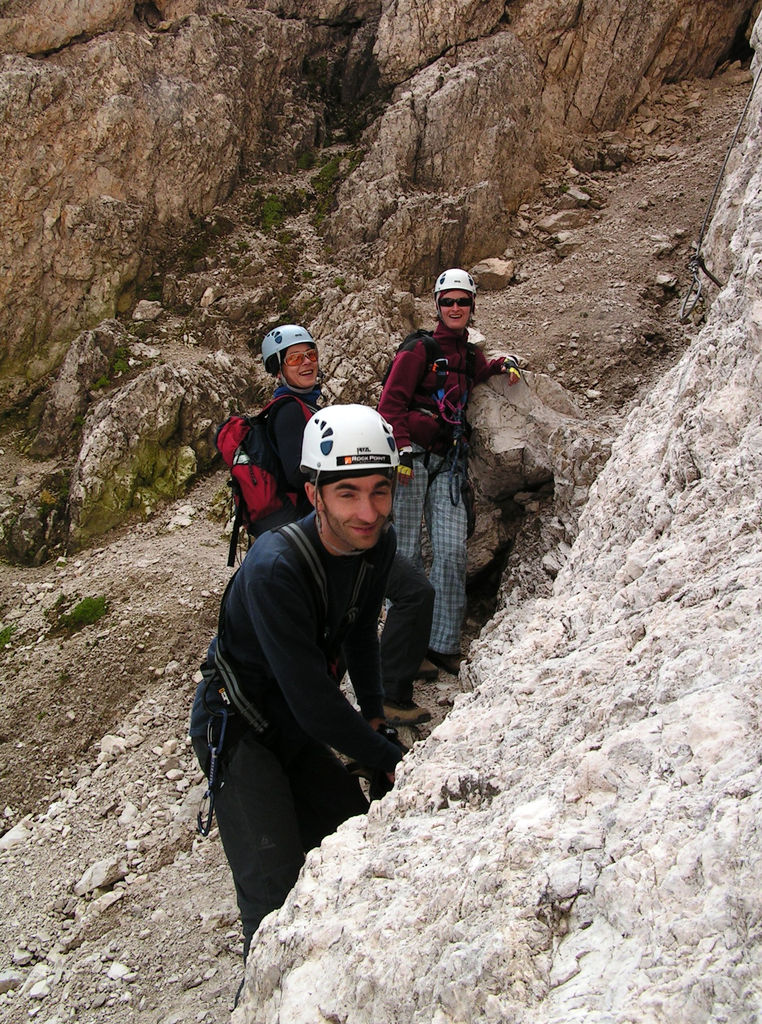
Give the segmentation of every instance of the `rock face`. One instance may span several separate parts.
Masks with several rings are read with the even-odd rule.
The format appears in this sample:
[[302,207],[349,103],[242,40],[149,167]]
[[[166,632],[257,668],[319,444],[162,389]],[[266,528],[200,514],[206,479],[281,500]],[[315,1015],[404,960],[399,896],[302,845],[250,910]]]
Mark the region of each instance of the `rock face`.
[[83,440],[69,489],[70,535],[76,544],[119,523],[130,508],[149,515],[159,501],[178,496],[199,471],[207,468],[216,452],[213,441],[215,427],[223,419],[235,396],[253,401],[251,393],[241,389],[241,381],[246,380],[246,367],[220,352],[190,368],[174,368],[165,365],[146,370],[113,398],[100,402],[92,410],[85,425]]
[[470,262],[499,252],[506,240],[506,220],[553,153],[569,154],[573,140],[590,130],[615,129],[651,88],[672,77],[709,71],[730,46],[752,5],[751,0],[716,3],[641,0],[636,4],[521,3],[403,2],[246,3],[242,0],[68,3],[58,0],[4,3],[0,25],[0,107],[2,111],[0,205],[0,391],[11,404],[24,403],[62,359],[74,335],[129,306],[161,255],[260,161],[285,168],[323,142],[331,104],[348,109],[372,96],[378,80],[397,89],[364,138],[367,156],[341,195],[327,232],[332,244],[375,243],[376,268],[394,266],[408,287],[447,264]]
[[283,909],[267,920],[251,950],[244,1002],[233,1016],[237,1022],[347,1018],[354,1022],[500,1020],[523,1022],[659,1020],[751,1023],[759,1018],[759,885],[762,862],[758,703],[762,670],[757,628],[762,601],[759,496],[762,486],[760,243],[762,239],[762,94],[756,94],[742,164],[719,200],[715,244],[729,243],[731,275],[689,351],[631,416],[591,494],[576,541],[549,597],[525,604],[519,617],[503,609],[475,647],[467,673],[474,688],[425,744],[406,757],[393,793],[311,853],[299,882]]
[[697,0],[690,3],[554,3],[538,0],[513,6],[494,3],[426,3],[420,0],[385,3],[374,52],[384,79],[397,86],[388,109],[366,134],[367,157],[343,188],[328,231],[332,241],[373,243],[378,265],[392,265],[417,284],[433,277],[441,266],[470,264],[505,247],[508,221],[552,154],[572,156],[585,133],[617,129],[649,93],[664,82],[689,74],[709,74],[727,50],[752,6],[748,1],[710,5]]
[[327,33],[317,26],[309,38],[303,21],[283,19],[233,3],[213,5],[207,14],[205,4],[166,4],[169,20],[153,28],[134,17],[126,22],[125,4],[67,5],[68,16],[58,19],[59,4],[40,3],[30,16],[11,18],[7,38],[23,53],[58,47],[69,37],[92,36],[38,60],[11,54],[0,61],[0,97],[4,126],[0,141],[2,163],[0,260],[5,268],[0,285],[0,354],[9,398],[18,397],[59,363],[72,333],[116,312],[121,298],[150,273],[153,256],[228,193],[244,164],[266,153],[276,163],[314,145],[319,108],[308,98],[300,66],[310,47],[319,48]]

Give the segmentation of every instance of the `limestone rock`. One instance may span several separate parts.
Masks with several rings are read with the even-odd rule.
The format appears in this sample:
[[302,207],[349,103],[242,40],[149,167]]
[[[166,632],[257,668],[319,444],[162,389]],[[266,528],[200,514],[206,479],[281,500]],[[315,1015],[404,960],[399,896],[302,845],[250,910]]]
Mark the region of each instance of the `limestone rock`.
[[121,27],[131,18],[136,5],[130,0],[97,0],[88,4],[71,3],[66,0],[32,0],[26,3],[14,2],[3,5],[3,16],[0,20],[0,53],[10,53],[43,54],[60,48],[76,37],[89,37]]
[[479,288],[487,290],[495,290],[505,288],[515,277],[515,265],[513,261],[496,258],[490,258],[480,262],[469,269]]
[[[389,262],[429,282],[440,268],[437,251],[450,252],[450,262],[463,264],[503,247],[501,229],[507,212],[536,178],[533,156],[540,141],[539,96],[541,85],[536,68],[511,33],[507,32],[461,46],[457,52],[433,63],[396,91],[392,102],[368,134],[369,154],[340,191],[338,206],[327,228],[330,239],[373,241],[379,239]],[[459,133],[472,158],[464,161],[461,149],[450,144],[453,132]],[[448,198],[440,193],[446,180]]]
[[409,77],[411,73],[452,48],[475,38],[489,35],[503,18],[505,4],[500,0],[488,0],[484,3],[477,0],[432,0],[428,5],[415,0],[398,0],[393,3],[383,3],[374,51],[384,80],[396,84]]
[[32,447],[36,455],[47,456],[65,451],[72,439],[71,435],[77,418],[83,416],[89,404],[89,392],[99,379],[108,377],[111,365],[118,348],[126,346],[131,337],[117,320],[105,320],[94,330],[84,332],[76,338],[69,348],[63,363],[48,395],[38,434]]
[[470,403],[470,420],[473,425],[470,473],[475,489],[479,513],[475,532],[469,543],[469,572],[473,574],[487,567],[509,539],[506,527],[498,511],[523,491],[522,507],[536,500],[535,515],[549,495],[554,495],[553,514],[563,525],[555,539],[576,537],[576,525],[592,483],[610,454],[610,442],[593,431],[570,396],[561,386],[546,375],[525,372],[521,381],[512,387],[502,378],[495,378],[475,390]]
[[[398,85],[386,110],[366,133],[367,155],[344,186],[326,232],[334,244],[375,243],[380,263],[395,266],[419,285],[439,271],[440,253],[448,253],[446,263],[465,265],[506,247],[508,218],[537,177],[538,169],[549,152],[572,155],[579,169],[616,168],[630,157],[629,141],[615,132],[646,95],[667,80],[689,74],[710,74],[720,56],[728,51],[749,5],[740,2],[720,7],[695,0],[687,3],[641,0],[636,13],[626,0],[610,5],[534,0],[511,12],[510,23],[486,35],[488,24],[497,29],[503,5],[462,2],[438,5],[416,0],[384,4],[375,50],[382,72]],[[591,147],[582,138],[591,132],[611,133]]]
[[[140,277],[149,275],[154,257],[182,230],[230,192],[244,154],[260,155],[269,145],[270,161],[293,160],[294,150],[312,145],[316,112],[306,95],[291,106],[292,95],[305,92],[300,70],[309,42],[303,22],[237,9],[222,17],[188,12],[171,31],[146,38],[135,22],[118,29],[105,2],[92,6],[93,29],[99,18],[112,29],[38,60],[11,54],[0,63],[0,88],[6,130],[0,135],[0,155],[5,170],[0,185],[0,259],[7,269],[0,283],[0,333],[6,370],[36,382],[59,364],[71,333],[114,315]],[[41,4],[40,32],[55,22],[59,6],[75,11],[59,25],[64,36],[75,19],[82,32],[85,5]],[[273,127],[286,109],[287,123]]]
[[96,889],[104,889],[109,888],[126,875],[126,862],[118,858],[108,858],[96,862],[88,868],[74,887],[74,893],[79,896],[85,895]]
[[237,361],[219,352],[190,368],[161,366],[145,371],[108,401],[104,400],[94,407],[85,424],[83,440],[71,481],[69,498],[72,538],[78,542],[119,523],[129,508],[147,513],[161,500],[180,494],[202,466],[208,466],[216,453],[213,443],[214,430],[230,406],[233,394],[245,401],[247,394],[254,405],[250,390],[240,388],[248,373]]
[[553,479],[553,453],[551,438],[559,428],[575,428],[580,433],[589,429],[572,399],[561,386],[545,375],[525,372],[521,381],[510,387],[504,378],[494,378],[474,391],[470,404],[470,419],[474,426],[472,437],[473,456],[472,473],[481,492],[491,500],[501,501],[519,491],[536,488]]
[[141,300],[134,308],[132,316],[133,320],[140,322],[151,322],[157,319],[161,315],[162,309],[161,303],[157,301]]

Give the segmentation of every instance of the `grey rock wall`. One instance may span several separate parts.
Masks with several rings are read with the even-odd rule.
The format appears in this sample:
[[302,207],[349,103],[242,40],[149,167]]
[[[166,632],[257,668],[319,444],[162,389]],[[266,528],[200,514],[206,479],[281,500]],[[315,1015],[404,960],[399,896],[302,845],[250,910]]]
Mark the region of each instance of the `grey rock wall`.
[[619,128],[644,99],[663,84],[690,75],[709,75],[729,49],[752,7],[750,0],[730,0],[717,4],[652,1],[580,4],[539,0],[507,4],[460,2],[434,4],[420,0],[391,0],[384,4],[374,51],[383,77],[397,87],[388,108],[366,133],[367,158],[344,186],[328,232],[330,240],[369,244],[378,266],[395,266],[404,279],[429,280],[442,265],[469,265],[504,248],[511,217],[552,156],[570,157],[588,134]]
[[304,22],[246,9],[245,5],[219,4],[208,14],[189,13],[153,28],[136,19],[39,59],[12,53],[0,59],[0,106],[3,116],[0,155],[5,171],[0,182],[0,258],[4,271],[0,281],[0,353],[6,396],[15,401],[59,363],[72,336],[131,301],[135,285],[151,273],[154,258],[231,191],[245,161],[259,160],[266,152],[273,166],[314,145],[320,111],[307,97],[300,64],[319,29],[308,33]]
[[327,105],[338,104],[345,115],[377,92],[377,81],[397,89],[367,130],[367,157],[343,189],[326,235],[333,246],[371,245],[373,274],[394,267],[405,289],[431,277],[443,264],[471,263],[504,247],[510,217],[554,153],[566,156],[583,133],[617,127],[651,88],[690,73],[707,74],[729,47],[752,6],[752,0],[683,3],[673,0],[558,5],[542,0],[509,3],[330,0],[321,3],[170,0],[138,4],[101,0],[93,4],[11,0],[0,8],[0,162],[0,379],[4,404],[24,404],[62,360],[69,342],[82,330],[129,307],[160,256],[178,245],[178,237],[229,194],[241,175],[259,162],[281,169],[324,141]]
[[236,1022],[347,1020],[358,1022],[414,1021],[611,1022],[668,1020],[681,1024],[716,1021],[753,1024],[762,1007],[759,879],[762,868],[759,713],[762,673],[758,634],[762,597],[762,548],[760,544],[762,349],[762,179],[759,124],[762,96],[755,97],[743,157],[744,193],[725,192],[717,217],[734,201],[731,275],[687,353],[628,420],[580,518],[580,533],[548,596],[498,613],[472,649],[465,681],[474,686],[431,737],[406,757],[395,788],[365,819],[350,821],[308,858],[299,882],[284,907],[265,922],[250,955],[244,1003],[233,1015]]

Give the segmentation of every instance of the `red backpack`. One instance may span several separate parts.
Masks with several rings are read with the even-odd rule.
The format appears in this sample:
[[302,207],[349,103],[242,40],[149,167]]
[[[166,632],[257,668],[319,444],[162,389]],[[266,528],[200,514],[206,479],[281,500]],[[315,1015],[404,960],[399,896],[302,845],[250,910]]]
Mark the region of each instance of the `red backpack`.
[[288,502],[295,507],[298,497],[285,480],[281,464],[271,440],[268,425],[269,414],[274,406],[283,400],[295,400],[302,407],[306,422],[313,414],[313,410],[295,395],[282,395],[271,400],[257,414],[250,416],[233,414],[217,428],[215,443],[224,461],[231,468],[231,477],[229,481],[235,506],[235,515],[227,565],[233,566],[241,525],[251,535],[254,531],[254,524],[281,509]]

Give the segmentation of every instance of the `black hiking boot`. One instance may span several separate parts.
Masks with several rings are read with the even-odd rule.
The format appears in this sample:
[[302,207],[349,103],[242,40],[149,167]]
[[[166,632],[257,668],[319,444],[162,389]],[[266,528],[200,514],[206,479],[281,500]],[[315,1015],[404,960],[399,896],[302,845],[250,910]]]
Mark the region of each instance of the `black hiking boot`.
[[448,654],[441,653],[429,648],[427,656],[432,663],[448,673],[457,676],[459,673],[462,660],[462,656],[458,653]]
[[437,679],[439,674],[439,670],[428,658],[424,658],[421,663],[416,673],[415,678],[427,681],[433,681]]

